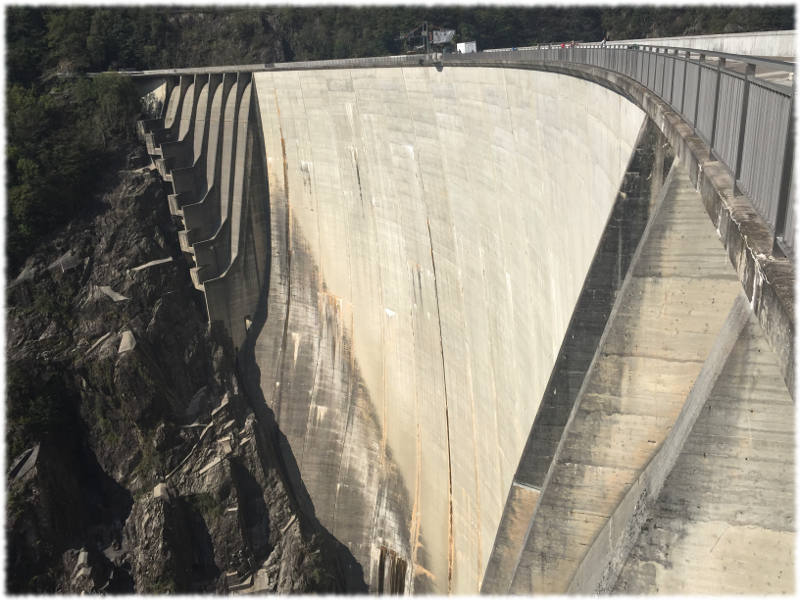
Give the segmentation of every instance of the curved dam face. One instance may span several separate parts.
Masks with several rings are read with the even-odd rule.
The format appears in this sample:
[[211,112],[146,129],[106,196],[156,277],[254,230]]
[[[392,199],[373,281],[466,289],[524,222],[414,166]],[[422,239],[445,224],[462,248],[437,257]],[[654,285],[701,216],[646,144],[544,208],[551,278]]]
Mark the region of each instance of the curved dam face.
[[266,320],[254,344],[262,392],[286,438],[285,456],[310,512],[354,553],[373,591],[478,593],[514,473],[645,116],[638,107],[604,87],[564,75],[522,69],[405,67],[401,68],[269,72],[253,73],[252,84],[265,146],[270,212],[271,257]]

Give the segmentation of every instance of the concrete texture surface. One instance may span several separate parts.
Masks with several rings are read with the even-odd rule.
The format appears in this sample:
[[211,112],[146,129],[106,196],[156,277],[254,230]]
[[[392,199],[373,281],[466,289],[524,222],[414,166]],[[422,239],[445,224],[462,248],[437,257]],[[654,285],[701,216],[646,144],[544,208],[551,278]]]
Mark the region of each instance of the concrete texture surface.
[[270,191],[273,249],[268,319],[255,347],[263,392],[282,429],[318,519],[352,550],[375,589],[381,554],[392,552],[408,565],[404,589],[417,592],[478,592],[514,470],[641,125],[643,114],[618,94],[576,79],[522,70],[399,68],[253,74],[263,123]]
[[[514,476],[514,482],[540,491],[577,396],[637,247],[650,215],[651,207],[659,198],[665,170],[669,170],[673,158],[664,139],[652,121],[648,120],[642,128],[612,211],[585,280],[548,383]],[[516,504],[525,500],[511,488],[481,588],[482,593],[507,593],[513,574],[513,570],[528,528],[506,526],[506,519],[517,521],[520,508]],[[510,547],[516,548],[511,569],[505,567]]]
[[565,593],[583,556],[673,425],[740,288],[723,249],[684,168],[676,165],[655,215],[649,224],[573,410],[546,480],[510,590],[514,593]]
[[511,59],[487,55],[488,60],[479,67],[531,68],[578,77],[616,91],[644,110],[667,138],[676,156],[687,170],[693,186],[700,191],[706,211],[722,241],[747,297],[763,328],[772,349],[778,357],[782,374],[790,392],[794,392],[794,269],[792,260],[774,253],[772,234],[769,227],[754,209],[751,201],[734,188],[732,178],[722,163],[713,156],[708,147],[687,123],[663,101],[641,84],[623,75],[597,67],[561,62],[542,63],[533,65]]
[[523,549],[524,541],[540,495],[542,490],[513,481],[500,524],[499,524],[491,557],[487,565],[481,584],[481,594],[506,594],[511,581],[514,575],[518,559]]
[[765,339],[761,326],[750,312],[748,321],[729,357],[713,391],[702,410],[617,581],[615,592],[634,594],[794,594],[795,502],[794,498],[795,408],[776,366],[777,359]]
[[752,314],[744,294],[740,292],[712,347],[675,423],[653,457],[626,492],[625,496],[591,544],[568,587],[569,593],[587,593],[608,592],[613,588],[623,564],[626,559],[663,487],[665,479],[672,470],[689,434],[719,378],[742,329]]

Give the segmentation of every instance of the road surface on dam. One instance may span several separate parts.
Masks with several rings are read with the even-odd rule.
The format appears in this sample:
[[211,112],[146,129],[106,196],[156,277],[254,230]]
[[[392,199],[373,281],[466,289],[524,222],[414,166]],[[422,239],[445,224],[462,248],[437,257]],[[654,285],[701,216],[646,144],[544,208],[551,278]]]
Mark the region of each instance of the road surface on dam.
[[512,478],[569,320],[644,120],[644,112],[618,94],[580,79],[535,71],[482,68],[411,68],[254,73],[253,79],[262,121],[270,196],[272,251],[267,321],[255,345],[262,390],[286,437],[318,520],[353,551],[373,589],[390,569],[409,592],[475,592],[479,589]]

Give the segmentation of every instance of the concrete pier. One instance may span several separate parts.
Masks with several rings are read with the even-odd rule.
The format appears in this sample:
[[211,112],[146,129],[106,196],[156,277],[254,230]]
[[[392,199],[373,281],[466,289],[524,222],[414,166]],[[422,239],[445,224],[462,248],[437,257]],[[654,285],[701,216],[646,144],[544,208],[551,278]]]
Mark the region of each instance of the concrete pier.
[[146,143],[157,167],[170,187],[168,198],[171,213],[182,221],[183,228],[178,234],[182,250],[193,265],[189,270],[195,287],[204,292],[210,322],[217,321],[235,348],[239,348],[246,338],[247,326],[268,283],[269,243],[268,221],[269,213],[264,154],[258,109],[250,73],[203,74],[181,75],[170,92],[163,119],[143,123]]

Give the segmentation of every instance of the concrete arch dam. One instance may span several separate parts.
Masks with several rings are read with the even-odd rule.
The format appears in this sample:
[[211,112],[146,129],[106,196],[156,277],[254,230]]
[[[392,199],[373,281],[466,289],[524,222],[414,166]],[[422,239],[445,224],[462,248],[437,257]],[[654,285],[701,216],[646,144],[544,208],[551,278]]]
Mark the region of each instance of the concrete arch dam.
[[[353,552],[371,589],[381,592],[565,591],[575,575],[599,570],[581,561],[632,485],[660,449],[676,446],[669,434],[719,335],[742,325],[729,324],[742,287],[684,169],[664,156],[665,141],[640,107],[608,88],[562,74],[521,69],[401,67],[195,74],[169,80],[163,120],[146,123],[148,148],[172,189],[169,208],[183,220],[182,249],[194,260],[193,281],[205,293],[210,320],[221,325],[236,346],[252,345],[262,395],[285,436],[286,463],[296,467],[296,486],[307,493],[305,508]],[[583,467],[606,446],[588,432],[568,460],[559,441],[583,417],[569,414],[599,343],[598,355],[622,357],[615,365],[594,357],[595,398],[606,397],[604,412],[617,416],[617,423],[592,421],[612,441],[644,420],[636,436],[628,433],[625,468]],[[610,506],[569,529],[581,509],[558,489],[595,487]],[[569,404],[554,403],[560,376],[580,361]],[[563,356],[576,335],[590,346],[574,349],[572,363]],[[784,410],[793,408],[787,390],[779,387]],[[648,392],[663,387],[658,410]],[[592,310],[592,298],[602,298],[605,308]],[[617,295],[628,303],[611,310]],[[627,575],[630,586],[648,584]],[[667,342],[647,343],[662,334]]]

